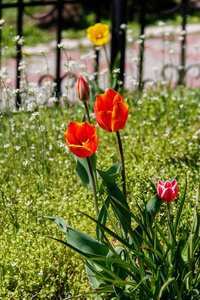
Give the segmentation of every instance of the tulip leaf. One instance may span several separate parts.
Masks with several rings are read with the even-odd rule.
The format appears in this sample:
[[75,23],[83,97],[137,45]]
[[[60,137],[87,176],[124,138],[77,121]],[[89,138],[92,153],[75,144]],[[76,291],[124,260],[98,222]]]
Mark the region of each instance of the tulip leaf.
[[[80,158],[74,155],[76,162],[76,172],[77,176],[83,183],[86,186],[87,190],[92,190],[92,182],[89,168],[87,160],[87,158]],[[98,180],[96,168],[96,153],[93,154],[93,155],[89,157],[91,164],[95,180],[96,190],[98,190]]]
[[44,217],[53,221],[58,225],[62,232],[63,231],[65,233],[67,233],[67,227],[69,227],[69,226],[62,218],[58,217],[44,216]]
[[[114,179],[116,178],[119,172],[121,167],[121,163],[119,162],[117,163],[115,163],[112,167],[111,165],[111,169],[110,167],[106,172]],[[99,190],[100,193],[103,194],[104,190],[102,185]]]
[[85,260],[85,267],[88,277],[90,283],[93,289],[96,288],[98,288],[100,285],[101,284],[105,282],[100,279],[96,278],[95,276],[97,272],[94,272],[98,270],[95,270],[95,264],[94,264],[91,262],[87,260],[86,262]]
[[[124,217],[125,217],[128,224],[130,225],[131,223],[131,218],[130,214],[127,213],[127,210],[117,203],[117,200],[113,205],[113,201],[112,198],[115,198],[123,204],[123,206],[129,210],[130,210],[127,202],[126,199],[117,185],[114,179],[114,178],[111,177],[108,172],[97,169],[98,172],[100,176],[101,176],[103,180],[103,184],[106,186],[108,194],[110,197],[112,209],[117,219],[120,224],[121,229],[124,231],[125,235],[127,234],[127,227],[124,223],[123,221]],[[119,210],[120,212],[120,214],[116,211]],[[121,217],[122,215],[123,217],[123,218]]]
[[[107,218],[107,210],[109,207],[110,201],[109,197],[107,197],[100,211],[98,221],[99,222],[105,226]],[[96,227],[96,232],[98,240],[103,240],[103,233],[101,228],[99,228],[98,223]]]
[[82,118],[81,122],[86,122],[86,115],[84,114]]
[[45,218],[49,219],[55,222],[59,226],[62,231],[66,233],[67,239],[67,244],[71,245],[76,251],[80,253],[80,251],[88,255],[89,254],[95,255],[106,256],[109,250],[107,246],[99,243],[91,236],[87,234],[80,231],[74,229],[69,226],[62,218],[45,216]]
[[146,208],[147,212],[149,213],[151,217],[151,221],[153,221],[154,216],[155,217],[159,210],[161,205],[162,205],[163,201],[157,194],[147,203]]
[[119,162],[117,163],[115,163],[111,168],[107,170],[107,173],[111,176],[113,177],[111,178],[115,178],[116,176],[119,172],[121,167],[121,163]]

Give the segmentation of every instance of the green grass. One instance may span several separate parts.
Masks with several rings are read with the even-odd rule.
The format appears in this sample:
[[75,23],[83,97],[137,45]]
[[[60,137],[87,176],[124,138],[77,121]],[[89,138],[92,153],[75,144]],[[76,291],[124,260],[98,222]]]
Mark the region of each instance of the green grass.
[[[66,239],[56,225],[42,217],[46,215],[63,217],[73,228],[95,235],[95,226],[88,219],[76,211],[79,210],[95,216],[92,193],[86,190],[75,174],[75,162],[72,154],[68,151],[64,138],[65,126],[71,121],[81,121],[84,112],[83,107],[77,105],[70,108],[40,108],[39,114],[22,112],[1,115],[0,130],[0,208],[1,214],[0,231],[1,235],[0,268],[1,281],[0,286],[0,299],[63,299],[69,291],[74,295],[89,288],[83,264],[74,252],[54,241],[50,237]],[[184,88],[180,88],[176,91],[169,90],[156,92],[149,90],[138,96],[128,95],[128,103],[130,111],[126,127],[121,132],[124,151],[127,180],[128,200],[133,211],[137,213],[135,202],[149,201],[154,193],[152,186],[159,179],[164,181],[176,177],[179,185],[179,195],[172,205],[176,206],[183,196],[186,171],[188,178],[188,189],[180,231],[187,231],[194,204],[196,192],[199,180],[199,154],[200,130],[199,115],[200,111],[199,102],[199,89],[191,90]],[[112,164],[119,161],[119,156],[115,134],[109,133],[98,127],[99,145],[97,153],[97,167],[104,170],[108,169]],[[166,213],[164,208],[159,215],[158,220],[164,230],[166,221]],[[93,116],[92,120],[96,124]]]

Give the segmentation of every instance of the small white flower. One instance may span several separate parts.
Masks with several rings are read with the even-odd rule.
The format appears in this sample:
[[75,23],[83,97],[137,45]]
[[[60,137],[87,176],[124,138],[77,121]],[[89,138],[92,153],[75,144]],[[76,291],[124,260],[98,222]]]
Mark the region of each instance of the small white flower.
[[43,270],[39,270],[41,271],[37,274],[39,275],[43,275]]
[[180,35],[185,35],[186,34],[186,30],[182,30],[181,32],[180,30]]
[[143,43],[143,39],[139,39],[136,43],[138,44],[142,44]]
[[120,29],[124,30],[128,28],[128,25],[124,23],[120,25]]
[[113,72],[115,74],[120,73],[120,68],[116,68],[118,69],[114,69]]
[[162,21],[159,21],[158,24],[159,27],[163,27],[167,24]]
[[101,50],[101,46],[96,46],[95,49],[96,51],[100,51]]
[[121,86],[119,85],[123,85],[123,81],[118,81],[118,85]]
[[44,48],[40,50],[39,53],[41,54],[45,54],[45,49]]
[[10,144],[6,144],[5,143],[4,148],[6,148],[10,146]]
[[5,24],[5,20],[4,19],[0,19],[0,26],[4,25]]
[[62,49],[61,50],[66,48],[64,44],[65,43],[60,43],[59,45],[58,43],[58,48]]
[[145,34],[141,35],[140,34],[140,39],[145,39],[146,35],[145,37]]

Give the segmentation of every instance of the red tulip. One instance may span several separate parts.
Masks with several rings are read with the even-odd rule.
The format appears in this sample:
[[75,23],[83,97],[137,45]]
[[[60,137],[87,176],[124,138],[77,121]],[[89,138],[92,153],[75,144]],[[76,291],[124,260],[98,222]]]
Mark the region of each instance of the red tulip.
[[74,122],[70,122],[66,131],[65,136],[66,142],[69,149],[72,153],[81,158],[89,157],[90,156],[95,152],[96,152],[98,144],[98,138],[96,130],[94,125],[92,125],[86,122],[80,123]]
[[122,95],[113,90],[109,89],[105,94],[101,94],[97,96],[96,101],[94,105],[95,118],[100,127],[108,131],[109,132],[115,132],[125,127],[129,111],[128,107]]
[[174,178],[174,180],[170,182],[169,180],[164,183],[162,181],[158,180],[157,185],[157,192],[159,197],[164,201],[169,202],[171,201],[177,196],[178,192],[178,185],[176,180]]
[[90,94],[90,90],[87,82],[81,77],[80,77],[77,82],[76,86],[76,90],[78,97],[81,101],[85,101],[89,98]]

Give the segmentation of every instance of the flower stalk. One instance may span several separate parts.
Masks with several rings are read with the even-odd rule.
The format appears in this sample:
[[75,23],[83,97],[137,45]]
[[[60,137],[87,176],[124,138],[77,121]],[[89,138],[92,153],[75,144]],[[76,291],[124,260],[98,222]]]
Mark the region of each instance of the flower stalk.
[[99,214],[98,204],[97,197],[96,188],[94,176],[91,163],[90,160],[90,158],[88,157],[86,157],[90,173],[91,177],[93,191],[94,203],[96,213],[96,217],[98,220]]
[[[171,246],[173,247],[173,242],[172,233],[173,235],[172,230],[171,218],[170,211],[170,202],[167,202],[168,214],[169,231],[169,241]],[[172,265],[172,249],[170,249],[169,254],[170,265]]]
[[122,144],[120,134],[118,130],[116,133],[118,142],[120,155],[121,165],[122,176],[123,186],[123,192],[125,199],[126,197],[126,187],[125,172],[124,158]]
[[91,122],[89,114],[88,106],[86,102],[84,102],[84,105],[87,117],[89,123],[91,124]]

